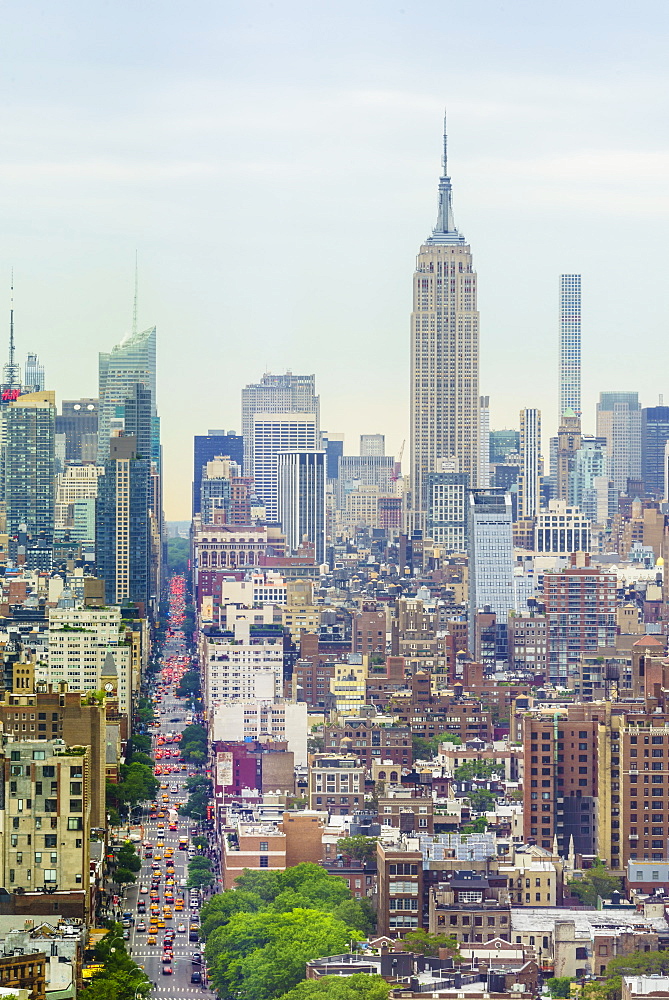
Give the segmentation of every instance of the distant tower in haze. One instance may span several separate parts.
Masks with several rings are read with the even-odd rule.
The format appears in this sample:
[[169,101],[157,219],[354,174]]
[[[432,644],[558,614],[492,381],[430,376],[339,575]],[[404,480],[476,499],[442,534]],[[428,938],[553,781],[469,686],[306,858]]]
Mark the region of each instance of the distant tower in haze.
[[[320,421],[319,398],[316,394],[315,383],[315,375],[296,375],[289,372],[283,375],[264,374],[259,383],[246,385],[242,391],[242,433],[244,440],[244,476],[255,476],[254,457],[254,415],[259,414],[269,415],[290,413],[297,414],[312,414],[317,433],[320,437]],[[300,447],[299,442],[295,447]]]
[[322,564],[325,559],[325,511],[326,451],[293,451],[277,453],[278,515],[289,551],[295,554],[304,540],[314,545],[316,564]]
[[569,409],[580,418],[582,413],[581,406],[581,274],[561,274],[560,279],[560,385],[559,422]]
[[[637,392],[601,392],[597,408],[597,436],[606,439],[609,461],[609,473],[615,489],[622,493],[627,493],[629,480],[637,484],[641,477],[641,437],[642,417],[641,408]],[[634,489],[639,489],[635,484]]]
[[413,309],[411,321],[411,475],[415,528],[423,528],[429,507],[428,475],[441,469],[443,460],[456,462],[458,471],[467,474],[471,486],[478,485],[479,459],[479,322],[476,281],[471,250],[464,237],[454,226],[451,181],[448,175],[446,130],[444,125],[443,172],[439,182],[439,206],[437,222],[433,231],[419,250],[413,282]]
[[45,372],[44,367],[39,361],[37,354],[33,353],[28,353],[24,368],[24,373],[23,386],[25,392],[37,392],[44,391],[45,387]]
[[360,456],[385,456],[385,435],[381,434],[362,434],[360,437]]
[[490,419],[489,396],[480,396],[480,417],[479,426],[480,430],[479,447],[479,463],[478,482],[480,488],[487,488],[490,484]]
[[521,462],[519,506],[518,514],[519,518],[535,518],[540,508],[540,466],[541,444],[541,411],[534,408],[527,408],[520,411],[520,440]]
[[99,353],[98,461],[98,465],[104,465],[110,454],[110,439],[114,419],[124,412],[126,399],[134,395],[137,383],[151,392],[151,409],[152,431],[151,454],[143,457],[152,459],[159,464],[160,458],[159,426],[156,411],[156,327],[141,332],[135,332],[113,348],[110,353]]

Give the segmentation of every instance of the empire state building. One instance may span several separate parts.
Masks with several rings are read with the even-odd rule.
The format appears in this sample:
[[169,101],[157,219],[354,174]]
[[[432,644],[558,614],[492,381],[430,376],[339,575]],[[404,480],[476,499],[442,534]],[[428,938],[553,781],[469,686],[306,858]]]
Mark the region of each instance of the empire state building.
[[430,506],[428,474],[447,471],[467,474],[470,488],[478,485],[480,417],[479,379],[479,320],[476,283],[471,250],[464,237],[455,227],[452,208],[452,185],[448,174],[446,129],[444,124],[443,173],[439,182],[439,209],[435,229],[419,250],[413,282],[413,310],[411,320],[411,477],[413,497],[413,527],[424,529]]

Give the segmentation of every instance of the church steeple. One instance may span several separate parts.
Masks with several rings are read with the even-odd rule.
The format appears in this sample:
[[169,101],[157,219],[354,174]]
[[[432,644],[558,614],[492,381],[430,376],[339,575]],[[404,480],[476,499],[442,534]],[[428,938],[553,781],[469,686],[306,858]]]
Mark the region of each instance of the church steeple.
[[451,180],[448,173],[447,136],[446,112],[444,118],[443,144],[442,175],[439,182],[439,204],[437,221],[432,234],[427,240],[427,244],[464,244],[465,240],[455,227],[452,205],[452,189]]

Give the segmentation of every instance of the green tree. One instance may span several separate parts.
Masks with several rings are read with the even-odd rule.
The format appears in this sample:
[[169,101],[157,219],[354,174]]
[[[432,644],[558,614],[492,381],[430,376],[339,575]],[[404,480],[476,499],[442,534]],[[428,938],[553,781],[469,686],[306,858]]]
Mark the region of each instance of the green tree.
[[167,556],[168,568],[170,572],[177,575],[186,576],[189,571],[190,550],[189,539],[180,537],[169,537],[167,543]]
[[350,897],[333,908],[332,915],[349,926],[361,931],[365,938],[375,931],[377,918],[374,906],[367,897],[356,899]]
[[625,975],[652,975],[656,974],[665,975],[669,974],[669,950],[660,952],[635,952],[627,956],[620,956],[613,959],[607,964],[606,976],[611,977]]
[[188,866],[188,875],[187,888],[201,888],[211,884],[213,880],[213,874],[210,860],[203,858],[193,858]]
[[550,996],[555,1000],[567,1000],[570,996],[570,985],[574,980],[570,977],[553,977],[546,980],[546,988]]
[[327,976],[314,980],[305,980],[299,983],[291,990],[283,995],[279,1000],[387,1000],[390,986],[380,975],[370,975],[358,973],[350,976]]
[[598,897],[610,898],[615,891],[621,891],[622,887],[620,878],[610,875],[602,861],[598,857],[590,869],[584,872],[582,878],[568,882],[568,888],[571,894],[579,898],[582,903],[588,905],[596,905]]
[[378,838],[356,835],[342,838],[337,841],[337,848],[339,852],[347,858],[363,861],[371,861],[376,855],[376,846]]
[[488,823],[485,817],[478,817],[477,819],[461,828],[462,834],[482,833],[486,832]]
[[488,811],[493,805],[495,801],[495,797],[493,793],[485,789],[478,789],[468,794],[468,798],[471,806],[474,812],[480,813]]
[[177,697],[188,698],[196,697],[201,695],[201,686],[200,675],[198,671],[193,670],[185,672],[182,677],[177,688]]
[[408,950],[427,956],[437,956],[440,949],[446,949],[452,957],[460,957],[458,938],[454,935],[432,934],[422,929],[410,931],[403,937]]
[[266,904],[256,893],[235,889],[216,894],[201,908],[201,931],[204,938],[208,938],[215,929],[227,923],[232,915],[239,912],[245,912],[250,913],[257,912],[264,908]]
[[270,1000],[291,990],[304,976],[305,965],[310,959],[343,952],[355,934],[341,921],[328,914],[315,910],[298,908],[288,913],[235,913],[226,925],[217,928],[208,938],[205,950],[210,980],[222,1000],[232,1000],[240,994],[247,1000]]
[[114,872],[113,879],[118,885],[129,884],[134,884],[136,880],[135,875],[132,871],[127,868],[121,867],[117,867]]
[[504,766],[493,761],[481,759],[466,762],[456,768],[453,773],[454,778],[459,781],[468,781],[476,779],[484,779],[489,780],[504,773]]

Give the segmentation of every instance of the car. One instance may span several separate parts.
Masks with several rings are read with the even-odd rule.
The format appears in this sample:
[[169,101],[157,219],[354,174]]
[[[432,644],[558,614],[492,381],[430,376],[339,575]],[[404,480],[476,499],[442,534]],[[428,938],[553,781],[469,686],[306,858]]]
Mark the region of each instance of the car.
[[179,923],[177,927],[177,932],[180,933],[186,933],[187,928],[186,927],[185,923]]
[[146,884],[142,884],[141,883],[139,892],[143,895],[148,893],[149,890],[147,885]]
[[163,975],[172,975],[173,973],[172,966],[170,965],[164,965],[162,971]]
[[152,931],[147,938],[147,944],[154,947],[157,943],[157,937],[155,931]]
[[126,927],[123,932],[123,940],[128,941],[130,938],[130,930]]
[[199,970],[192,971],[190,979],[191,983],[198,984],[202,982],[202,976]]
[[172,959],[172,949],[164,949],[163,956],[162,960],[164,964],[171,963]]
[[146,932],[147,926],[145,921],[141,919],[136,926],[136,931],[138,932],[142,932],[142,933]]
[[196,951],[192,953],[191,958],[192,962],[196,963],[200,963],[202,960],[202,953],[198,951]]

